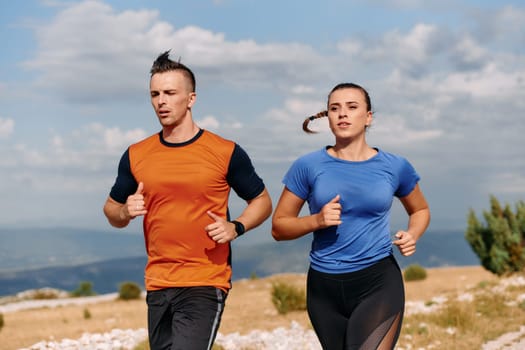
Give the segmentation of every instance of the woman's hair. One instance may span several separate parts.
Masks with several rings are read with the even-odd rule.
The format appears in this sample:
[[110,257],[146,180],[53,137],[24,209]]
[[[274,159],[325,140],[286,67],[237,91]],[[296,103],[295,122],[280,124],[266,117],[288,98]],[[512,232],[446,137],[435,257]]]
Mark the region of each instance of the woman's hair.
[[151,76],[158,73],[164,73],[170,71],[180,71],[190,83],[191,92],[195,92],[196,84],[195,77],[192,71],[186,66],[178,61],[174,61],[169,58],[170,49],[168,50],[158,56],[151,67],[150,72]]
[[[352,83],[340,83],[333,88],[330,92],[328,96],[328,101],[332,93],[338,90],[345,89],[357,89],[361,91],[365,97],[365,101],[367,105],[367,112],[372,110],[371,100],[369,95],[366,89],[359,85]],[[308,124],[312,121],[319,118],[324,117],[328,115],[328,109],[320,112],[305,119],[302,126],[303,130],[307,133],[318,133],[308,128]]]

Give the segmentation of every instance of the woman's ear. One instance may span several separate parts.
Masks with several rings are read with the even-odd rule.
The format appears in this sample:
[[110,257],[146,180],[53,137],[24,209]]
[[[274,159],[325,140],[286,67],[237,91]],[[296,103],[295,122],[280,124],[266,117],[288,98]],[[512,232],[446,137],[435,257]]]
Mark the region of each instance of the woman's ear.
[[368,111],[367,114],[367,118],[366,127],[370,126],[372,124],[373,118],[373,113],[372,111]]

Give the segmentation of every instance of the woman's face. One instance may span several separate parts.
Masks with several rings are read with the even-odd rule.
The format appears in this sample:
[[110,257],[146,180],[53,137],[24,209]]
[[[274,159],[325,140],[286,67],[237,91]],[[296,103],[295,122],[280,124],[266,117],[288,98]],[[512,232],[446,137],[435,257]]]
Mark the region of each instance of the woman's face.
[[368,111],[368,106],[366,102],[364,93],[360,89],[354,88],[343,88],[332,92],[329,98],[328,105],[328,117],[330,127],[336,138],[355,138],[359,136],[364,136],[366,127],[372,123],[372,112]]

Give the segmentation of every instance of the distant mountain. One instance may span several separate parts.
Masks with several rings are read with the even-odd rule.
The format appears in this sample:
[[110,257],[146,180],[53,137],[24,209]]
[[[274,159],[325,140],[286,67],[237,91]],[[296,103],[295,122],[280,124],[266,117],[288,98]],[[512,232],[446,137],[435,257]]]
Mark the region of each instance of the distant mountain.
[[[311,236],[307,236],[297,240],[259,244],[249,247],[233,247],[233,257],[234,279],[247,277],[254,274],[261,277],[281,272],[305,272],[308,267],[308,257],[311,241]],[[411,264],[418,264],[428,268],[435,267],[480,265],[479,260],[465,239],[463,232],[451,231],[435,231],[426,233],[417,244],[417,252],[411,257],[402,257],[395,246],[394,253],[400,266],[404,268]]]
[[[45,287],[52,287],[67,290],[75,290],[82,281],[93,282],[93,289],[100,294],[118,291],[119,284],[125,281],[132,281],[143,286],[143,271],[146,260],[141,241],[140,252],[132,256],[74,265],[56,266],[34,269],[0,271],[0,296],[14,294],[24,290]],[[238,245],[234,242],[232,249],[233,281],[254,276],[262,277],[285,272],[306,272],[308,265],[308,253],[312,237],[307,236],[293,241],[261,243],[250,246]],[[479,260],[463,237],[463,233],[453,232],[428,232],[418,243],[416,255],[409,257],[403,257],[394,249],[395,254],[401,267],[416,263],[428,268],[434,267],[479,265]],[[94,242],[77,248],[70,240],[66,245],[71,245],[71,251],[89,251],[96,246],[100,248],[98,255],[90,253],[84,256],[103,257],[102,252],[108,252],[107,256],[120,256],[128,251],[133,252],[132,244],[126,246],[121,235],[113,243],[104,235],[91,234],[91,240],[101,239],[97,246]],[[81,239],[82,245],[87,243]],[[127,248],[120,250],[122,245]]]
[[15,271],[65,265],[70,266],[112,259],[144,255],[144,244],[142,234],[122,231],[101,231],[73,228],[43,228],[9,229],[1,228],[0,233],[0,272],[8,270]]
[[49,267],[15,272],[0,272],[0,296],[12,295],[24,290],[48,287],[71,291],[75,290],[82,281],[90,281],[93,285],[93,290],[100,294],[110,293],[118,290],[120,283],[127,281],[131,281],[143,286],[143,273],[146,257],[132,257],[104,261],[74,266]]

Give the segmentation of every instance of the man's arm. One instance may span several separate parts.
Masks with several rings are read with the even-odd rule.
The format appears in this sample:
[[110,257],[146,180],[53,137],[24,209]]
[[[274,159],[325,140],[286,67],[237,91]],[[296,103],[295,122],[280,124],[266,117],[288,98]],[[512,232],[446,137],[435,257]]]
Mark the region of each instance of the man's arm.
[[[243,225],[246,232],[260,225],[271,215],[272,209],[271,199],[266,189],[264,189],[258,196],[248,201],[247,200],[247,205],[239,217],[234,219]],[[238,237],[238,234],[235,229],[235,224],[220,217],[212,212],[208,212],[208,215],[216,221],[205,228],[211,238],[218,243],[226,243]]]
[[125,203],[119,203],[112,198],[108,197],[104,206],[103,211],[111,225],[117,228],[123,228],[127,226],[131,220],[138,216],[145,215],[147,212],[144,205],[143,186],[144,188],[142,181],[138,186],[136,192],[128,197]]
[[247,206],[241,214],[236,220],[242,223],[247,231],[253,229],[261,224],[271,215],[272,211],[272,203],[269,194],[265,188],[260,195],[249,201],[247,201]]
[[129,213],[125,213],[125,205],[117,202],[110,197],[108,197],[103,208],[104,213],[107,218],[109,223],[114,227],[119,228],[123,228],[127,226],[131,220]]

